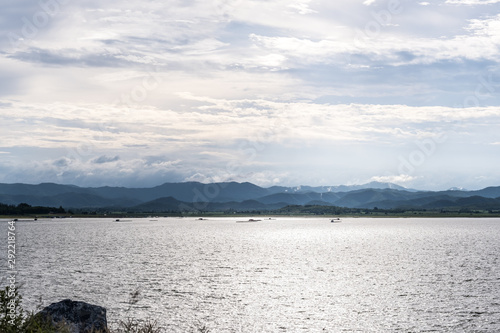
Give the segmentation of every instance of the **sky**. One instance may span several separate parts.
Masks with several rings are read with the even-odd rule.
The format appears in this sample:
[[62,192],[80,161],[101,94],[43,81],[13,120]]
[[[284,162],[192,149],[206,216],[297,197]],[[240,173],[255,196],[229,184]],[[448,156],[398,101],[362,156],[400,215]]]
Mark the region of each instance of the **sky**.
[[37,183],[48,182],[89,186],[149,187],[168,182],[198,181],[207,183],[224,181],[251,182],[260,186],[333,185],[361,184],[373,181],[390,182],[415,189],[442,190],[453,187],[475,189],[500,185],[500,0],[452,0],[430,1],[378,0],[181,0],[150,1],[40,0],[5,0],[0,3],[0,183]]

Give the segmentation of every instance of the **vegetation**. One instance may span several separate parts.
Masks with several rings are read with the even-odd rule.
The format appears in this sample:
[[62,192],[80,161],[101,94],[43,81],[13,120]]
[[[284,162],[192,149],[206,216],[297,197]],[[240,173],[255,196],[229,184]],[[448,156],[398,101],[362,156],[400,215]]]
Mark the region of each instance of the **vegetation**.
[[31,215],[54,214],[61,214],[63,215],[69,213],[65,209],[61,207],[58,208],[52,207],[32,206],[25,203],[21,203],[17,206],[13,205],[8,205],[0,203],[0,215],[11,215],[24,216]]
[[[5,333],[70,333],[71,331],[69,327],[63,323],[54,326],[50,321],[34,313],[30,313],[26,315],[22,307],[22,297],[19,293],[18,289],[13,289],[8,286],[4,289],[0,291],[0,332]],[[148,321],[142,324],[132,320],[124,322],[120,322],[117,330],[105,332],[89,332],[92,333],[160,333],[161,331],[155,322]]]
[[[63,323],[55,326],[49,321],[32,312],[26,315],[22,307],[22,297],[19,293],[18,289],[12,289],[6,286],[4,290],[0,290],[0,333],[71,333],[70,328]],[[116,328],[110,329],[105,332],[97,331],[88,333],[163,333],[164,331],[155,320],[138,321],[130,318],[123,321],[119,321]],[[138,302],[139,298],[139,290],[130,294],[129,305],[131,306]],[[192,328],[192,333],[211,333],[205,325]]]
[[21,305],[22,301],[22,297],[17,289],[14,289],[7,287],[0,291],[0,332],[5,333],[64,333],[69,332],[68,328],[62,326],[54,327],[40,317],[32,313],[25,315]]
[[500,210],[486,210],[470,208],[429,209],[406,208],[380,209],[377,206],[372,209],[362,208],[351,208],[331,206],[313,205],[290,205],[271,212],[275,215],[317,216],[346,216],[369,217],[450,217],[462,217],[466,216],[485,217],[496,217],[500,216]]
[[17,205],[6,205],[0,203],[0,216],[34,216],[43,217],[66,216],[71,215],[77,217],[138,217],[161,216],[236,216],[260,215],[267,216],[355,216],[378,217],[407,217],[411,216],[432,217],[461,217],[465,216],[484,217],[500,217],[500,209],[487,209],[480,207],[473,206],[440,208],[432,209],[408,207],[404,207],[388,209],[382,209],[375,207],[371,209],[367,208],[354,208],[320,205],[289,205],[282,208],[271,210],[257,210],[253,209],[243,210],[228,209],[219,211],[199,210],[168,210],[159,212],[143,211],[145,212],[129,211],[125,210],[121,211],[111,211],[103,208],[90,211],[81,209],[73,210],[67,210],[62,207],[57,208],[51,207],[31,206],[25,203]]
[[7,333],[16,332],[12,327],[21,327],[24,322],[24,318],[23,309],[20,307],[22,298],[19,294],[17,289],[11,289],[7,286],[4,290],[0,290],[0,331]]

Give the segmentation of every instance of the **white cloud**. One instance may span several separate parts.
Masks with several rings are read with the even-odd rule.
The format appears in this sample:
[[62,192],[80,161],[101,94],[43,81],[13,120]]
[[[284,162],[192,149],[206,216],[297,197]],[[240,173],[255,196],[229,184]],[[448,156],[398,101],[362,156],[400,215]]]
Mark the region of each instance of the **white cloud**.
[[[447,127],[459,128],[467,123],[487,124],[500,116],[500,110],[496,107],[457,108],[439,107],[412,107],[401,105],[363,105],[359,104],[341,105],[318,104],[309,102],[281,102],[266,100],[231,100],[202,97],[184,93],[181,97],[201,103],[190,111],[152,108],[145,107],[136,111],[111,105],[84,104],[74,105],[61,103],[47,104],[33,104],[11,101],[12,107],[3,108],[0,118],[5,126],[2,144],[3,148],[18,147],[71,148],[85,144],[104,149],[123,150],[140,144],[161,151],[181,150],[194,145],[219,144],[248,139],[254,139],[265,142],[312,142],[324,140],[335,142],[370,141],[376,138],[416,138],[432,136],[436,131],[436,123],[442,124],[440,132]],[[30,133],[30,137],[19,135],[22,131]],[[162,144],[175,142],[175,146]]]
[[[374,1],[244,0],[141,2],[119,0],[112,3],[83,1],[69,3],[31,38],[25,38],[14,46],[0,40],[0,98],[0,120],[4,129],[0,135],[0,154],[10,157],[1,161],[11,171],[1,173],[12,180],[18,165],[29,165],[34,175],[46,179],[55,176],[88,181],[100,173],[111,178],[160,179],[167,169],[171,179],[187,179],[197,173],[213,179],[294,180],[298,183],[307,163],[315,161],[314,166],[341,163],[335,173],[328,169],[309,178],[319,181],[331,179],[368,179],[388,166],[382,164],[368,175],[352,176],[350,164],[365,164],[358,155],[379,154],[389,161],[392,150],[402,149],[417,139],[430,138],[444,132],[450,135],[449,144],[468,143],[472,138],[485,149],[497,141],[492,124],[499,124],[498,72],[500,39],[500,17],[492,6],[500,1],[447,1],[446,5],[432,6],[427,2],[404,2],[400,11],[391,13],[387,3]],[[22,17],[30,18],[41,8],[36,4],[19,6],[17,14],[4,20],[0,30],[22,35]],[[238,172],[227,172],[228,162],[237,162]],[[304,165],[302,170],[286,171],[288,166]],[[346,163],[328,158],[330,154],[343,157]],[[440,105],[479,106],[458,109]],[[33,165],[32,157],[41,162]]]
[[318,12],[314,10],[309,7],[309,2],[310,4],[311,0],[296,0],[296,1],[289,5],[287,6],[297,11],[299,14],[304,15],[313,13],[317,13]]
[[468,5],[486,5],[491,4],[500,3],[500,0],[446,0],[446,4]]
[[409,38],[380,32],[379,38],[374,38],[367,32],[359,31],[355,34],[354,39],[339,39],[321,40],[301,39],[294,37],[270,37],[253,34],[251,37],[255,44],[266,52],[286,55],[292,62],[285,63],[289,66],[303,66],[303,64],[326,63],[342,63],[346,55],[353,54],[363,54],[372,61],[376,61],[391,65],[428,64],[445,60],[458,61],[465,59],[500,61],[498,50],[500,46],[500,15],[491,18],[470,20],[467,29],[470,33],[466,35],[457,35],[450,39],[427,38]]
[[404,174],[399,174],[401,175],[383,176],[375,176],[370,179],[370,181],[374,181],[379,182],[386,183],[403,184],[411,182],[416,180],[418,178],[413,176]]

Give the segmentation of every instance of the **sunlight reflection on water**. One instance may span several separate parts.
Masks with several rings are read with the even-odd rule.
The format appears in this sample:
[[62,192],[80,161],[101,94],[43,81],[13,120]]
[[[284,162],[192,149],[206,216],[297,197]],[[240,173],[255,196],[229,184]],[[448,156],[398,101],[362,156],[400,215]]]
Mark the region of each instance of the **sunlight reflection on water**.
[[[107,307],[109,323],[129,317],[157,319],[167,332],[186,332],[205,325],[213,332],[354,332],[427,331],[446,332],[467,331],[490,332],[500,331],[500,278],[498,257],[500,252],[500,219],[344,219],[342,223],[331,224],[328,219],[279,218],[275,220],[244,224],[235,223],[235,219],[223,218],[198,221],[193,218],[160,218],[153,222],[148,219],[133,219],[129,222],[115,222],[111,219],[86,219],[40,220],[36,222],[17,222],[18,279],[23,285],[24,303],[34,310],[38,298],[42,296],[44,305],[67,298],[85,301]],[[140,300],[132,306],[128,304],[130,292],[140,290]],[[6,263],[5,254],[2,250],[2,261]],[[6,275],[3,264],[1,274]]]

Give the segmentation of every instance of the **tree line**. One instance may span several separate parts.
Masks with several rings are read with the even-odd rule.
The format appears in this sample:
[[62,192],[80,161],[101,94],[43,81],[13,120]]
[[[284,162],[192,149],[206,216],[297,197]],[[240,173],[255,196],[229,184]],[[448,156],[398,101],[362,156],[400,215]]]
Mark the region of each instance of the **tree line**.
[[50,214],[65,214],[68,212],[61,206],[58,208],[54,207],[34,206],[25,203],[21,203],[17,205],[9,205],[0,203],[0,215],[27,215]]

